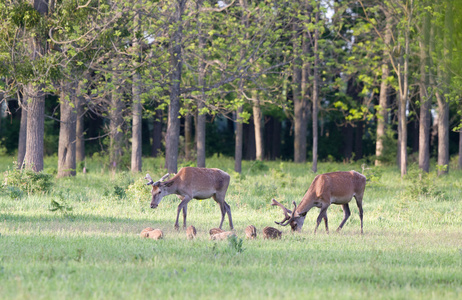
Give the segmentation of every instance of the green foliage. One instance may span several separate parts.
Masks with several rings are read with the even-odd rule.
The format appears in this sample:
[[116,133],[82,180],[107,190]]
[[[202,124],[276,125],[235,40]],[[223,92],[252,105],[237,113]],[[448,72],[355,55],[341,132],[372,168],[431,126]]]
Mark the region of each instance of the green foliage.
[[405,177],[407,184],[404,196],[408,199],[412,201],[420,201],[427,200],[431,198],[435,199],[442,200],[446,199],[445,193],[440,189],[437,181],[438,177],[436,173],[432,172],[427,173],[419,169],[414,166],[409,168],[408,172]]
[[251,165],[249,169],[249,172],[254,173],[258,173],[262,172],[267,171],[269,170],[268,166],[262,161],[258,160],[255,160]]
[[3,188],[11,191],[10,194],[14,199],[21,195],[22,192],[29,194],[46,193],[50,192],[54,184],[52,179],[52,175],[42,172],[35,172],[29,169],[19,169],[12,167],[3,173]]
[[386,132],[385,136],[383,138],[383,151],[381,156],[376,158],[381,162],[381,163],[391,165],[395,163],[396,163],[397,143],[396,136],[395,138],[396,133],[390,129],[389,128]]
[[13,6],[10,12],[10,16],[14,24],[18,27],[34,28],[38,25],[41,19],[40,13],[36,10],[34,8],[29,2],[25,1],[19,1],[19,4]]
[[69,214],[72,210],[72,207],[68,206],[64,204],[61,204],[55,200],[52,199],[49,206],[48,210],[51,212],[57,212],[62,214],[63,216],[68,217],[71,215]]
[[241,253],[246,249],[244,248],[243,247],[243,239],[238,237],[234,235],[233,235],[229,237],[228,238],[228,246],[230,251],[233,252],[237,253]]
[[125,191],[125,193],[129,199],[135,201],[144,202],[150,199],[151,197],[151,192],[150,194],[151,187],[146,185],[146,181],[144,178],[140,178],[131,184],[130,184]]

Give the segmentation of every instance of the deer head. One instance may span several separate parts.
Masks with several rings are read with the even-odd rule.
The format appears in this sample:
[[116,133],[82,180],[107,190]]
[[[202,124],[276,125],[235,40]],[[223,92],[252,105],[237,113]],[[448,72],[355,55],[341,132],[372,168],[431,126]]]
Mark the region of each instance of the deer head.
[[163,182],[168,178],[170,174],[168,173],[164,176],[159,180],[155,182],[154,182],[149,174],[146,175],[145,179],[148,180],[147,186],[148,185],[152,185],[152,192],[151,190],[152,195],[151,208],[156,208],[162,199],[167,193],[167,192],[164,187],[165,186],[171,186]]
[[275,220],[275,223],[282,226],[286,226],[289,224],[291,225],[292,231],[300,231],[303,225],[305,217],[300,215],[297,211],[296,212],[297,206],[295,201],[293,201],[294,209],[293,211],[292,211],[288,209],[280,203],[273,198],[272,201],[271,205],[275,206],[279,206],[283,211],[285,217],[284,218],[281,222],[276,222]]

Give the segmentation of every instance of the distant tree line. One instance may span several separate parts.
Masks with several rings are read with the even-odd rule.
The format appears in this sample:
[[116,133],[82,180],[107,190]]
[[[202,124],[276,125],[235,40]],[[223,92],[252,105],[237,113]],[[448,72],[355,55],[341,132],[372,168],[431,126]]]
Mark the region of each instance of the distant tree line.
[[436,158],[438,174],[448,173],[451,155],[459,155],[458,167],[462,167],[462,104],[460,100],[462,89],[462,4],[454,0],[435,1],[423,0],[331,0],[214,1],[198,0],[135,1],[59,0],[0,0],[0,99],[1,103],[0,142],[5,152],[17,155],[18,166],[42,171],[44,155],[57,154],[59,176],[72,176],[85,157],[97,155],[111,168],[120,168],[138,172],[142,170],[142,156],[165,156],[165,166],[169,172],[177,172],[179,160],[206,167],[206,158],[212,155],[234,156],[235,172],[241,172],[242,159],[310,161],[316,173],[318,160],[346,161],[363,160],[376,165],[396,163],[404,176],[411,160],[426,172],[430,171],[430,157]]

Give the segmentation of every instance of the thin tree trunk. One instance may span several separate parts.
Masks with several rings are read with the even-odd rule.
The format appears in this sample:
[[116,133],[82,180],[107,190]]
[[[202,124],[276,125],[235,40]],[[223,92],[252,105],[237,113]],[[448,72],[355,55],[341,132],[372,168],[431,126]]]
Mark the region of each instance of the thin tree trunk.
[[[141,172],[142,168],[142,114],[141,91],[141,76],[139,72],[135,71],[133,75],[132,90],[133,101],[132,106],[132,138],[131,161],[131,171],[134,173]],[[133,48],[135,55],[134,59],[134,63],[135,67],[139,64],[141,57],[141,51],[137,35],[140,30],[140,19],[139,12],[135,13],[134,22],[135,27],[133,34]]]
[[[235,128],[235,165],[234,170],[239,173],[241,173],[242,169],[243,141],[243,124],[242,119],[243,107],[244,106],[240,105],[235,113],[236,130]],[[241,20],[242,25],[247,28],[249,26],[248,22],[248,18],[246,13],[244,13]],[[244,91],[244,83],[242,78],[239,83],[239,95],[243,95]],[[247,0],[239,0],[240,4],[246,12],[247,9]],[[241,51],[241,56],[243,59],[243,48]]]
[[428,173],[430,168],[430,126],[431,120],[430,109],[432,100],[427,91],[429,84],[429,79],[427,75],[427,70],[430,66],[429,57],[430,29],[430,17],[428,12],[424,12],[421,37],[419,42],[420,44],[420,81],[419,85],[421,106],[420,107],[419,137],[419,168]]
[[[308,113],[308,88],[307,79],[309,75],[309,65],[307,62],[303,62],[301,58],[297,58],[294,64],[293,77],[293,91],[294,113],[294,162],[298,163],[302,163],[306,162],[306,148]],[[306,31],[304,32],[302,45],[299,41],[300,38],[298,33],[299,29],[299,25],[294,23],[294,31],[296,32],[294,35],[294,50],[296,54],[301,52],[305,55],[307,55],[309,50],[309,44]]]
[[462,129],[460,129],[459,134],[459,151],[458,164],[458,168],[461,169],[462,169]]
[[58,172],[57,176],[60,177],[75,176],[76,172],[76,128],[77,114],[75,108],[75,92],[74,87],[72,87],[70,83],[62,81],[61,84],[60,109],[60,120],[61,118],[59,135],[58,158]]
[[[401,176],[404,176],[407,172],[407,125],[406,106],[408,101],[409,81],[409,66],[410,44],[410,32],[411,22],[413,11],[413,0],[410,0],[410,6],[408,12],[408,17],[407,24],[405,29],[405,41],[404,60],[403,73],[399,77],[401,82],[402,82],[400,90],[400,109],[399,113],[400,115],[399,122],[401,126],[401,131],[400,156],[400,164]],[[400,66],[398,69],[401,70]]]
[[155,112],[153,123],[152,140],[153,138],[152,147],[152,151],[151,153],[152,157],[156,157],[160,154],[161,150],[162,132],[162,110],[157,109]]
[[179,117],[180,103],[180,87],[182,72],[182,46],[183,32],[182,18],[186,3],[186,0],[176,0],[176,9],[173,18],[173,23],[177,28],[171,41],[170,65],[171,71],[171,75],[170,79],[171,83],[170,92],[170,101],[168,115],[168,120],[166,140],[166,165],[169,173],[177,173],[179,139],[180,129],[180,121]]
[[187,161],[191,161],[192,159],[192,144],[193,146],[192,137],[192,115],[188,112],[185,117],[184,133],[185,139],[185,160]]
[[236,115],[235,120],[236,124],[235,137],[235,166],[234,168],[235,172],[241,173],[242,169],[242,163],[243,141],[243,126],[242,119],[241,115],[243,111],[243,106],[240,106],[236,112],[235,115]]
[[[196,141],[197,163],[197,167],[206,167],[206,115],[203,111],[205,107],[206,95],[203,89],[198,100],[197,107],[198,109],[196,121]],[[205,84],[205,70],[206,66],[204,56],[202,52],[200,54],[198,68],[198,81],[199,87],[204,88]],[[199,39],[198,38],[199,49],[205,49],[205,41],[204,34],[202,30],[202,24],[198,16],[198,20],[197,24]],[[197,1],[197,11],[199,11],[203,4],[203,0]]]
[[140,87],[141,81],[141,77],[139,73],[135,73],[133,76],[132,93],[133,93],[132,116],[132,138],[131,161],[131,171],[135,173],[142,171],[142,113],[141,92]]
[[198,108],[196,126],[196,140],[197,162],[197,166],[200,167],[206,167],[206,151],[205,147],[206,139],[206,115],[202,113],[200,113],[200,110],[205,107],[205,105],[201,100],[198,104]]
[[109,114],[110,122],[109,126],[110,134],[110,156],[111,168],[114,169],[118,168],[120,163],[123,152],[123,139],[124,135],[122,126],[124,122],[123,117],[123,103],[121,99],[120,86],[119,79],[117,78],[118,74],[113,76],[114,85],[114,89],[111,94],[111,106]]
[[379,103],[379,108],[377,122],[377,128],[376,151],[376,156],[375,165],[378,166],[380,165],[380,157],[382,156],[384,147],[383,142],[386,133],[387,115],[388,115],[387,108],[387,99],[388,85],[387,80],[389,76],[388,57],[388,46],[391,40],[391,16],[387,9],[383,9],[386,17],[385,35],[384,40],[385,46],[383,54],[382,69],[382,76],[380,88]]
[[23,167],[24,159],[26,151],[27,131],[27,101],[22,100],[24,101],[21,101],[21,115],[20,128],[18,146],[17,168],[21,168]]
[[318,72],[319,64],[318,41],[319,37],[319,28],[318,30],[319,22],[319,12],[320,10],[319,3],[318,1],[316,12],[316,22],[314,36],[314,57],[315,55],[313,70],[313,96],[312,100],[313,104],[313,110],[312,114],[313,122],[313,158],[312,171],[316,173],[317,172],[318,152],[318,127],[319,93],[319,76]]
[[84,99],[82,95],[81,96],[83,86],[83,82],[81,79],[78,84],[79,86],[76,97],[77,118],[76,127],[76,162],[78,163],[85,160],[85,150],[84,129],[85,131],[84,124]]
[[[449,170],[449,105],[448,100],[438,89],[436,96],[438,104],[438,175],[447,174]],[[441,65],[440,63],[438,75],[443,81],[443,88],[444,94],[447,94],[451,83],[450,62],[452,58],[453,23],[452,1],[448,1],[445,14],[445,27],[443,43],[443,51],[442,64],[443,70],[441,70]]]
[[258,92],[254,90],[252,98],[254,99],[253,108],[254,129],[255,131],[256,154],[256,160],[258,160],[262,161],[264,157],[264,151],[263,128],[263,118],[262,114],[258,97],[259,97]]

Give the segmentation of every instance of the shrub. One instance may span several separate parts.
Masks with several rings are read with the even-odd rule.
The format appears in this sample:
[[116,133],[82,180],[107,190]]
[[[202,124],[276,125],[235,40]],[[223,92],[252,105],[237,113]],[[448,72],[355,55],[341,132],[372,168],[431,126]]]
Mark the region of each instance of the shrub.
[[128,187],[125,191],[125,193],[129,199],[133,200],[137,200],[141,202],[147,200],[151,198],[151,192],[150,194],[151,187],[146,185],[146,180],[142,178],[141,178],[136,181],[130,185]]
[[48,193],[51,189],[53,185],[52,175],[42,172],[37,173],[31,170],[27,169],[19,170],[15,168],[9,169],[4,172],[4,176],[3,189],[11,191],[10,197],[16,198],[23,192],[30,194],[39,193]]

